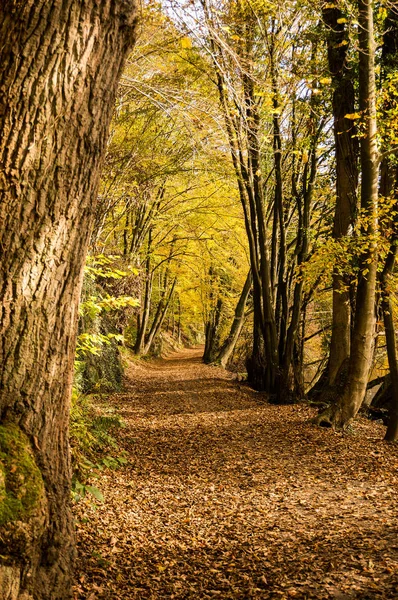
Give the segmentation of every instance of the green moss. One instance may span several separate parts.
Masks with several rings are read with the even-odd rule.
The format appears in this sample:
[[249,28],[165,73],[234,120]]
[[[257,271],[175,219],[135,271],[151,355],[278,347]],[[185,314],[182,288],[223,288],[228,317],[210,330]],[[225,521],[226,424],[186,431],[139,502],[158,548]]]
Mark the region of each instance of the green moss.
[[0,526],[12,521],[25,520],[39,504],[44,492],[44,486],[41,473],[35,462],[28,437],[14,423],[3,423],[0,427]]

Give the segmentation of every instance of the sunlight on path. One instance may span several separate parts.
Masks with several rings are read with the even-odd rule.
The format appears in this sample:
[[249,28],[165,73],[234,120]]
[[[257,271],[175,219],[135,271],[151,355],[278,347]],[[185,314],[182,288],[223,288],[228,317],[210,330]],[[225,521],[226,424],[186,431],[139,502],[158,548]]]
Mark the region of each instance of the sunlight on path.
[[128,465],[119,471],[108,471],[100,483],[106,502],[95,509],[83,501],[77,508],[79,559],[75,597],[79,599],[178,599],[321,598],[349,599],[398,598],[397,479],[397,448],[380,442],[383,432],[377,425],[360,420],[349,437],[312,426],[306,422],[312,411],[304,405],[278,407],[266,405],[266,398],[235,382],[221,369],[202,365],[200,349],[182,351],[166,359],[129,367],[126,391],[111,398],[128,425],[119,434],[121,447],[129,453]]

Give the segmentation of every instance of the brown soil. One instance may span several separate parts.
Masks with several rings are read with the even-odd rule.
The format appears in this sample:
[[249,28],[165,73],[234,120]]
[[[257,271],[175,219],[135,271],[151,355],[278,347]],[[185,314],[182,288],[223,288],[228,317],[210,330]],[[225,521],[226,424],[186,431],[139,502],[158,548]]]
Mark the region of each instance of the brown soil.
[[128,464],[120,470],[107,471],[98,484],[105,496],[105,502],[96,508],[86,500],[76,505],[79,555],[75,599],[242,599],[380,599],[398,599],[398,549],[397,446],[382,443],[383,426],[359,419],[350,432],[343,435],[307,424],[313,413],[306,405],[268,406],[265,397],[233,381],[223,370],[201,364],[199,350],[187,350],[169,358],[129,367],[126,391],[111,398],[128,425],[118,433],[121,448],[128,452]]

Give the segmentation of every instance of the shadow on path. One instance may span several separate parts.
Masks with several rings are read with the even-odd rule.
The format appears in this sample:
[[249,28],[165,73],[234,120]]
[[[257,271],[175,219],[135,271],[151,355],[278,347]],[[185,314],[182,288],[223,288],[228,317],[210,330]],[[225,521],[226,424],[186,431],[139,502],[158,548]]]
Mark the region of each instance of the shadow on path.
[[127,427],[117,435],[129,461],[123,469],[106,472],[100,483],[106,501],[96,509],[84,503],[76,508],[80,557],[75,598],[99,599],[261,599],[398,599],[397,486],[397,447],[381,443],[383,431],[377,424],[359,420],[352,435],[345,436],[307,424],[312,411],[304,405],[276,407],[266,404],[264,396],[234,382],[223,370],[201,364],[199,348],[144,365],[131,365],[125,392],[110,399],[124,416]]

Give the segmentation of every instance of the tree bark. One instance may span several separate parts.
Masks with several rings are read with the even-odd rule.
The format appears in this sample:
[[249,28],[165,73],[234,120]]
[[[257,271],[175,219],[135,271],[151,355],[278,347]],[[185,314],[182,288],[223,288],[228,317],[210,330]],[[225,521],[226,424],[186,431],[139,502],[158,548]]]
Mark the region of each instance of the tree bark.
[[217,362],[219,362],[223,368],[226,368],[228,361],[234,350],[240,335],[245,319],[245,308],[252,286],[252,276],[251,271],[249,271],[243,289],[236,306],[234,318],[229,334],[220,349],[217,358]]
[[144,346],[143,355],[147,355],[151,349],[153,343],[158,334],[161,329],[169,307],[172,298],[177,281],[176,277],[173,282],[170,290],[167,297],[163,298],[159,304],[156,314],[149,333]]
[[152,231],[150,228],[148,236],[148,242],[145,272],[145,282],[144,301],[137,322],[137,335],[134,347],[134,353],[138,355],[142,354],[144,350],[145,338],[149,320],[153,282],[153,272],[151,268],[152,237]]
[[[356,135],[356,128],[354,122],[344,116],[355,112],[355,93],[352,75],[348,63],[349,36],[342,11],[336,7],[323,9],[323,18],[327,31],[328,64],[332,80],[333,94],[332,102],[334,123],[335,157],[336,169],[336,200],[333,230],[333,236],[336,241],[340,240],[349,234],[354,224],[357,202],[358,172],[358,141]],[[350,280],[340,272],[340,268],[335,268],[333,275],[333,298],[332,331],[328,369],[328,382],[329,386],[333,385],[342,365],[350,355],[351,319],[350,290]]]
[[69,504],[71,475],[68,440],[68,425],[79,299],[84,262],[96,201],[99,176],[120,72],[134,36],[135,4],[133,0],[47,0],[5,1],[0,14],[0,250],[0,504],[0,600],[62,600],[70,597],[74,543],[74,536]]
[[[394,200],[391,221],[388,225],[393,231],[390,242],[390,247],[381,276],[381,303],[385,333],[391,385],[391,401],[389,405],[389,415],[387,428],[384,440],[395,442],[398,438],[398,362],[393,304],[391,296],[391,277],[394,272],[398,246],[398,165],[387,155],[381,163],[380,188],[380,196]],[[398,13],[391,8],[386,19],[381,62],[383,81],[398,68]],[[388,99],[384,108],[387,112],[397,107],[395,99]],[[384,145],[386,151],[391,145],[391,141],[387,138]]]
[[389,419],[385,437],[386,441],[394,441],[398,439],[398,361],[396,343],[395,325],[393,314],[393,305],[391,299],[389,287],[389,280],[394,268],[397,251],[398,236],[394,236],[395,238],[391,245],[390,251],[381,277],[382,291],[382,303],[383,319],[386,338],[387,353],[391,379],[392,397],[389,409]]
[[260,117],[259,108],[255,95],[254,79],[252,75],[253,37],[254,25],[252,21],[242,17],[242,39],[246,40],[240,51],[239,58],[244,66],[241,72],[242,100],[243,110],[236,115],[235,102],[228,93],[228,72],[227,59],[214,31],[208,2],[204,0],[203,6],[210,33],[209,38],[220,101],[223,112],[233,165],[244,215],[245,227],[248,240],[253,281],[253,350],[247,361],[248,379],[254,388],[274,394],[277,388],[279,370],[277,333],[273,303],[272,278],[267,235],[264,195],[264,183],[261,171]]
[[358,0],[359,42],[359,98],[363,124],[363,133],[360,144],[361,182],[361,207],[363,211],[365,223],[363,233],[365,246],[360,261],[360,271],[358,283],[354,326],[347,381],[344,389],[336,404],[326,412],[317,417],[316,421],[321,425],[333,425],[339,428],[344,427],[357,413],[364,399],[373,354],[372,349],[375,324],[375,298],[377,271],[377,232],[378,166],[375,69],[375,45],[373,29],[373,12],[371,0]]
[[219,349],[220,337],[220,332],[219,330],[221,322],[223,309],[223,299],[218,298],[215,306],[211,309],[208,322],[206,323],[205,332],[205,347],[203,357],[203,362],[207,364],[211,363],[214,361]]

